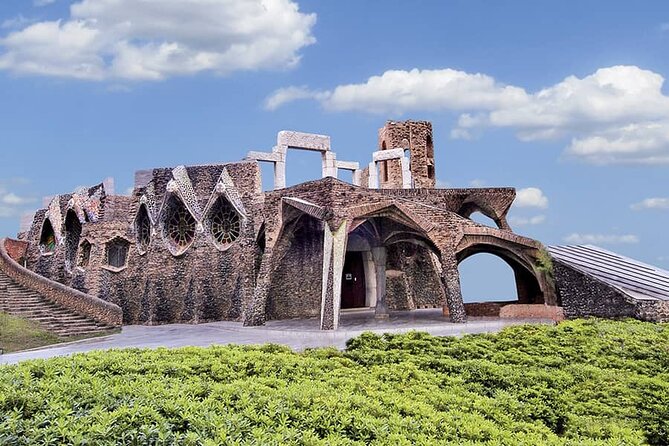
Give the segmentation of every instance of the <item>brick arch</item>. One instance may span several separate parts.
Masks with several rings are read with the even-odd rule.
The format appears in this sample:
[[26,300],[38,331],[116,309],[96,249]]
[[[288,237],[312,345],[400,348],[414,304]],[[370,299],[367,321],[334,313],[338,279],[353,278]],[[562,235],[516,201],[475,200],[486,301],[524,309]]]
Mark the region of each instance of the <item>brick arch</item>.
[[494,221],[495,225],[500,229],[510,229],[505,217],[503,216],[499,216],[495,210],[490,206],[489,206],[484,203],[480,203],[476,201],[465,201],[460,207],[457,214],[465,218],[470,218],[473,213],[478,212]]
[[458,265],[470,257],[481,253],[485,253],[493,255],[499,258],[509,265],[514,272],[518,296],[518,303],[531,304],[548,303],[546,297],[546,282],[544,277],[535,270],[534,265],[534,255],[530,253],[528,248],[512,247],[508,241],[500,241],[493,237],[487,237],[487,240],[481,240],[470,243],[465,243],[465,247],[456,251],[456,257]]

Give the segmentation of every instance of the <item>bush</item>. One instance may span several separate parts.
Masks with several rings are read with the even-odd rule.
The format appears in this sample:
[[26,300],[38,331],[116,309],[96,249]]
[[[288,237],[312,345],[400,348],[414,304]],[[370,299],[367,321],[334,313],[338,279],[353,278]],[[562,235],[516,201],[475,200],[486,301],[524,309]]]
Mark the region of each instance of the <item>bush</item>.
[[667,444],[669,421],[669,328],[663,324],[585,320],[550,326],[517,326],[495,334],[473,335],[460,338],[440,338],[421,333],[379,336],[367,333],[350,341],[344,353],[331,349],[315,349],[299,354],[279,346],[235,346],[200,348],[103,351],[47,360],[31,361],[0,368],[0,445],[54,444],[247,445],[351,445],[476,444],[499,445],[608,445]]

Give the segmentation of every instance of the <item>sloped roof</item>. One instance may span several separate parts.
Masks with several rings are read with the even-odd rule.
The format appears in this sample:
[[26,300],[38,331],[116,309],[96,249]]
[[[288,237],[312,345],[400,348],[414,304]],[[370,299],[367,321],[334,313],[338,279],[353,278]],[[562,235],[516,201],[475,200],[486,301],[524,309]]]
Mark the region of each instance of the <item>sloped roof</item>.
[[669,272],[624,256],[606,250],[592,245],[573,245],[569,246],[551,246],[547,249],[555,259],[621,290],[633,298],[644,299],[669,300]]

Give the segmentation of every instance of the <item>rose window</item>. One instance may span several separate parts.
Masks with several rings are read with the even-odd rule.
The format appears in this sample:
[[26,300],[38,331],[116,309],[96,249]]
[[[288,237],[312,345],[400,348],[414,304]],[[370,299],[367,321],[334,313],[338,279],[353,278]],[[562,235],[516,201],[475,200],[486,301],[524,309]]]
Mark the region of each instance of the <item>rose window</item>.
[[219,197],[212,209],[210,215],[210,227],[211,233],[217,244],[225,246],[230,244],[237,240],[241,232],[241,219],[239,214],[230,203],[230,202],[223,197]]

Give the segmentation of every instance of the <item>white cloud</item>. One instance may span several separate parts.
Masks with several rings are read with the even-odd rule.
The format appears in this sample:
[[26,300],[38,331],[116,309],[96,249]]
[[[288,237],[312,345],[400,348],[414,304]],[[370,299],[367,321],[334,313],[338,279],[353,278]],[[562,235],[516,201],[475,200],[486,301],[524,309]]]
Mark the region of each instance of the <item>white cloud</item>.
[[0,24],[0,28],[5,29],[11,29],[20,28],[27,25],[27,24],[34,23],[34,20],[26,18],[21,13],[19,15],[9,19],[4,20]]
[[469,186],[475,188],[481,188],[485,186],[486,185],[486,181],[481,179],[474,179],[469,182]]
[[546,215],[537,215],[530,217],[519,217],[513,216],[509,218],[509,223],[512,225],[517,226],[538,225],[544,223],[546,219]]
[[592,234],[586,234],[572,233],[564,238],[565,242],[573,244],[635,244],[639,242],[638,236],[629,234],[625,235]]
[[441,189],[451,188],[452,186],[452,184],[448,181],[438,179],[437,178],[435,187]]
[[529,188],[519,189],[516,194],[516,199],[513,204],[517,207],[529,207],[545,209],[548,207],[548,198],[546,197],[541,189],[534,187],[527,187]]
[[0,202],[7,205],[13,205],[13,206],[26,204],[31,203],[37,201],[33,198],[25,197],[21,197],[11,192],[7,193],[0,194]]
[[40,7],[55,3],[56,0],[33,0],[33,4],[38,7]]
[[637,203],[635,203],[630,206],[632,210],[660,209],[669,209],[669,198],[647,198]]
[[[483,130],[491,127],[512,129],[521,141],[562,140],[566,142],[566,153],[569,157],[596,164],[626,163],[631,164],[654,164],[669,163],[669,97],[662,92],[664,78],[660,74],[634,66],[615,66],[601,69],[583,78],[570,76],[556,84],[533,93],[517,86],[506,85],[485,74],[477,73],[473,74],[450,69],[432,70],[390,70],[357,84],[339,85],[332,90],[315,92],[305,87],[299,87],[299,94],[284,95],[280,101],[275,101],[275,108],[296,99],[317,99],[326,110],[395,114],[419,111],[455,111],[460,113],[457,126],[450,132],[453,138],[470,139]],[[272,97],[288,89],[277,90]]]
[[193,74],[204,71],[224,74],[241,70],[280,69],[292,67],[300,60],[299,50],[316,41],[310,32],[316,20],[315,14],[300,13],[297,4],[289,0],[82,0],[71,5],[69,19],[35,23],[0,39],[0,69],[21,73],[68,77],[91,80],[99,80],[111,78],[137,80],[159,80],[172,76]]
[[270,95],[265,101],[264,108],[271,111],[275,110],[285,104],[294,101],[304,99],[314,99],[318,100],[326,97],[328,93],[310,90],[306,87],[292,87],[282,88],[277,90]]

